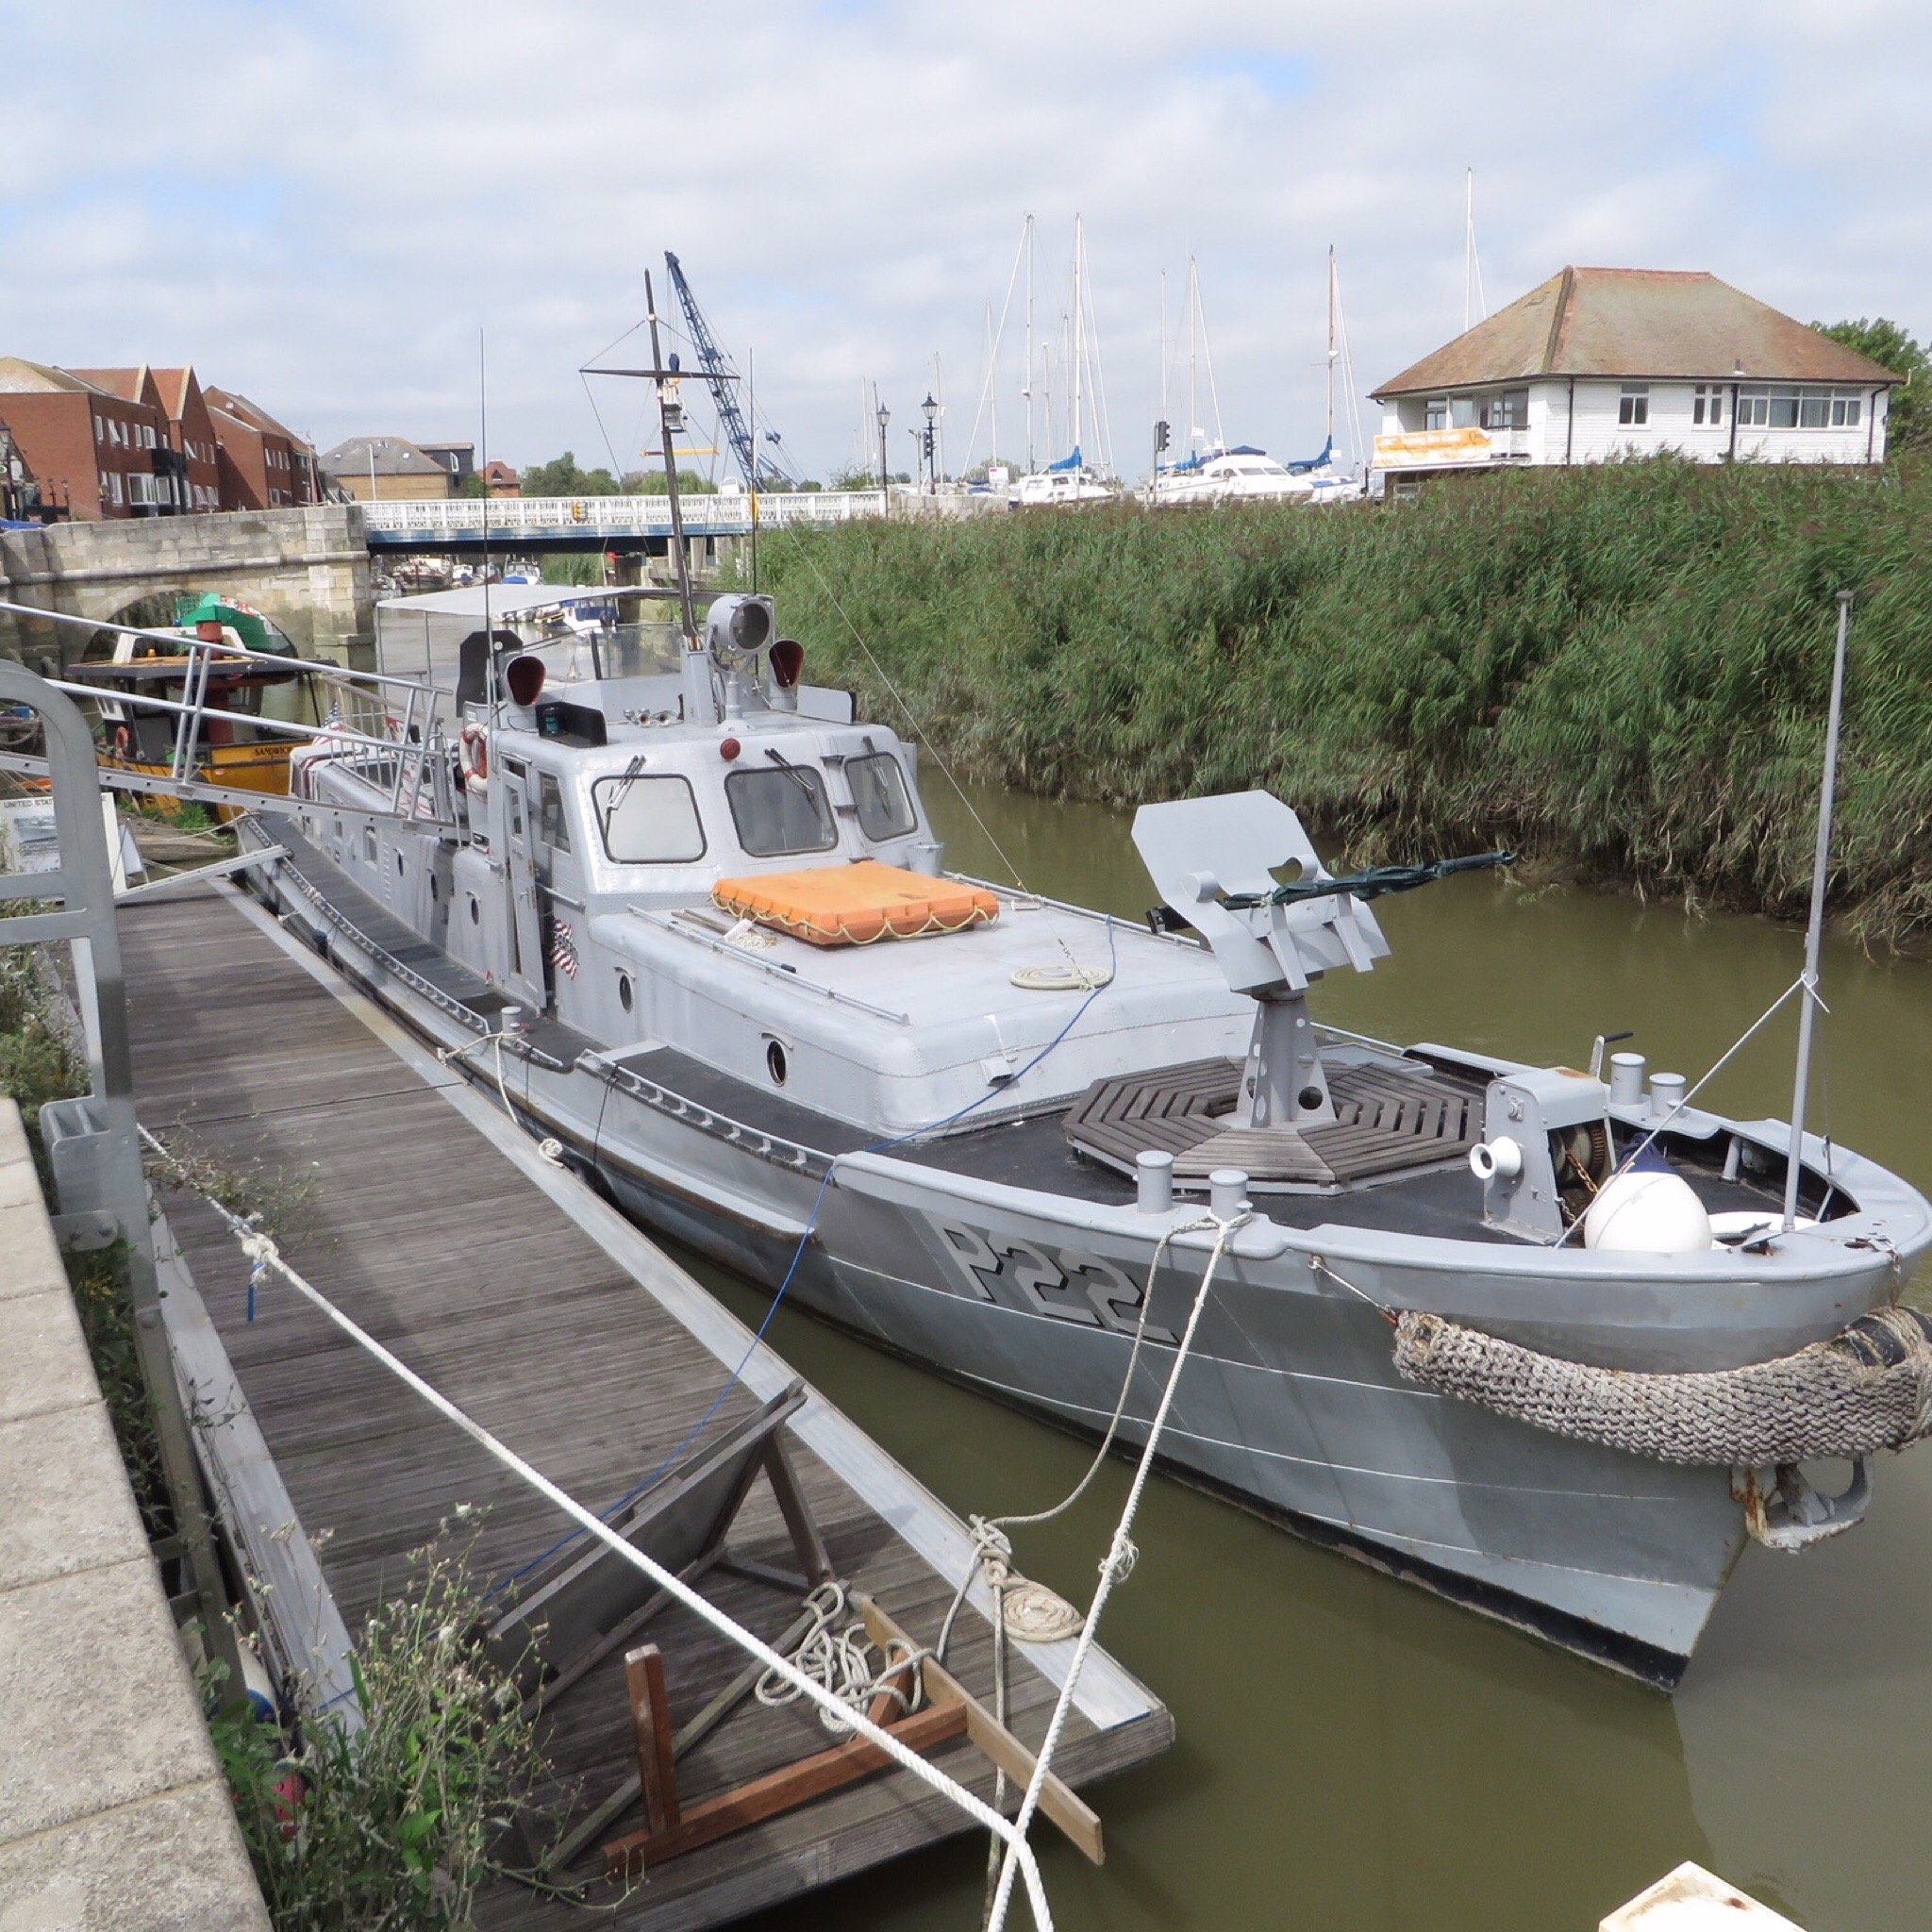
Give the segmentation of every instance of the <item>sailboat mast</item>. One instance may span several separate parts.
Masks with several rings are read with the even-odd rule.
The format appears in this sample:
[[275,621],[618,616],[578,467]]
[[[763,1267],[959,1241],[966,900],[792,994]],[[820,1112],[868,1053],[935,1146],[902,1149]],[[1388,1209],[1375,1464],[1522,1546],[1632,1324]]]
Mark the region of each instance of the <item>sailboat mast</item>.
[[1083,219],[1076,213],[1075,222],[1073,281],[1072,390],[1072,450],[1076,453],[1080,451],[1082,427],[1082,368],[1085,334],[1084,327],[1082,279],[1082,258],[1084,244]]
[[1024,393],[1026,405],[1026,474],[1033,474],[1036,468],[1034,391],[1035,386],[1034,347],[1035,280],[1034,274],[1034,218],[1030,213],[1026,216],[1024,233],[1026,275]]
[[997,399],[998,378],[997,357],[998,339],[994,331],[990,297],[986,305],[987,350],[989,374],[988,386],[991,409],[991,450],[988,467],[998,460],[999,447],[997,418]]
[[1199,309],[1198,273],[1196,258],[1191,254],[1189,260],[1188,299],[1189,324],[1189,450],[1191,456],[1201,439],[1197,396],[1198,334]]
[[1336,293],[1336,266],[1335,246],[1331,242],[1328,251],[1326,393],[1326,435],[1331,453],[1334,435],[1335,379],[1337,353]]

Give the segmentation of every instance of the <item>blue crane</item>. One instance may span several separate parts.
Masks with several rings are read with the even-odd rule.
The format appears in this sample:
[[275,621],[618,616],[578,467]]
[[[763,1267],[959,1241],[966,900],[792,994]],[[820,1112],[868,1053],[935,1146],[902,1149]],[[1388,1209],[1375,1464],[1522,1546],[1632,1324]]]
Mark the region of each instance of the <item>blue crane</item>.
[[765,430],[762,441],[771,447],[761,450],[755,429],[734,394],[737,375],[715,340],[682,271],[676,255],[666,251],[665,266],[685,317],[688,331],[746,489],[757,491],[796,484],[797,478],[785,458],[777,432]]

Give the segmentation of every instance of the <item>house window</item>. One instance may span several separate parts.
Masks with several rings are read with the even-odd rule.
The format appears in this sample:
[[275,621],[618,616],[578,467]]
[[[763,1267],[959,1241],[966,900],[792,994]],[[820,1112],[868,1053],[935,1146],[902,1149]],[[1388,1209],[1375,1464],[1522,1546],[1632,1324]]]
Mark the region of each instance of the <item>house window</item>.
[[124,502],[124,489],[122,474],[110,471],[107,475],[110,500],[115,506],[121,506]]
[[1697,385],[1694,391],[1692,417],[1694,425],[1720,425],[1723,420],[1723,385]]
[[1469,395],[1452,397],[1450,407],[1450,427],[1455,428],[1467,428],[1475,426],[1477,419],[1476,398]]
[[1522,429],[1528,427],[1528,392],[1525,389],[1500,392],[1483,400],[1480,426],[1492,431]]
[[1619,403],[1618,421],[1623,426],[1643,426],[1648,423],[1649,386],[1645,384],[1626,384],[1622,385]]
[[103,502],[110,500],[110,484],[109,472],[98,472],[99,494]]
[[97,445],[106,441],[106,431],[102,418],[96,413],[93,417],[94,439]]
[[1424,430],[1430,431],[1445,429],[1449,425],[1449,403],[1447,397],[1432,397],[1427,400],[1424,407]]
[[1862,396],[1857,391],[1840,391],[1832,392],[1830,425],[1835,427],[1857,426],[1861,419]]

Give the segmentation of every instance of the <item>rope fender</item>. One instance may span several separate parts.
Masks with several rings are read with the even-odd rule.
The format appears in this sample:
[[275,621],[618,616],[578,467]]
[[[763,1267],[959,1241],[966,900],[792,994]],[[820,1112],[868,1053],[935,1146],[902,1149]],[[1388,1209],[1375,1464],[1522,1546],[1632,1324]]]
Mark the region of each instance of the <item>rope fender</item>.
[[1861,1317],[1835,1337],[1779,1358],[1716,1372],[1641,1373],[1568,1362],[1422,1311],[1405,1311],[1397,1318],[1393,1362],[1405,1379],[1555,1434],[1674,1464],[1756,1467],[1900,1449],[1932,1432],[1932,1315],[1896,1307]]

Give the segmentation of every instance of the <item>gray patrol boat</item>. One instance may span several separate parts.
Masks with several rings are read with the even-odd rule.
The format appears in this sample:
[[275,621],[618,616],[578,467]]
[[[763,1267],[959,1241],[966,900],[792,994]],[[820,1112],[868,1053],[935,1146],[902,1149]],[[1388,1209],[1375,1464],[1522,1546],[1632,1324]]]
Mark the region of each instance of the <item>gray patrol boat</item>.
[[[1370,900],[1424,874],[1331,878],[1292,810],[1258,791],[1143,808],[1133,836],[1165,911],[1146,926],[944,873],[906,741],[809,683],[768,598],[721,595],[702,617],[686,585],[676,658],[657,669],[591,648],[589,676],[558,678],[487,632],[469,641],[448,719],[427,699],[390,747],[347,731],[294,752],[289,807],[241,824],[267,903],[634,1216],[884,1347],[1080,1430],[1141,1441],[1218,1241],[1223,1245],[1160,1452],[1171,1472],[1475,1607],[1653,1681],[1674,1684],[1747,1541],[1792,1548],[1855,1524],[1870,1491],[1867,1457],[1922,1432],[1932,1353],[1899,1294],[1932,1229],[1927,1201],[1881,1167],[1780,1123],[1723,1118],[1629,1052],[1582,1071],[1530,1066],[1439,1044],[1392,1045],[1321,1026],[1306,996],[1324,974],[1368,970],[1388,950]],[[1819,1456],[1855,1457],[1851,1486],[1826,1495],[1804,1473]]]

